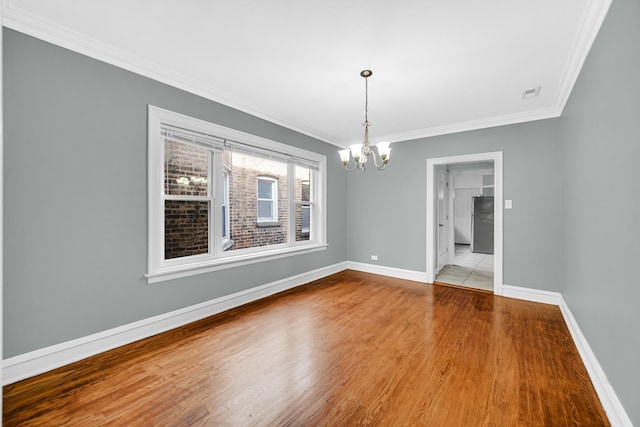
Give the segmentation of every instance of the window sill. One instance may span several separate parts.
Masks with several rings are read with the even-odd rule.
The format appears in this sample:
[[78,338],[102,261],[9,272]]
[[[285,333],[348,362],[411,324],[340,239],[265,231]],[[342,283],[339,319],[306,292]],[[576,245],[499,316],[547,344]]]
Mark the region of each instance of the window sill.
[[263,227],[280,227],[281,225],[282,224],[278,221],[257,221],[256,223],[256,227],[262,228]]
[[276,249],[257,253],[226,257],[213,260],[175,267],[167,268],[160,271],[145,274],[149,284],[171,280],[231,268],[297,255],[305,254],[325,250],[329,244],[309,244],[309,245],[289,247],[280,249]]

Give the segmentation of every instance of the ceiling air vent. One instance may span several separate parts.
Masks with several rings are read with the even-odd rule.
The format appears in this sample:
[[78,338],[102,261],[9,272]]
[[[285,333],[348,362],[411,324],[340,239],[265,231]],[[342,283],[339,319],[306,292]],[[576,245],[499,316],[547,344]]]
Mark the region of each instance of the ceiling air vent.
[[538,96],[541,88],[540,86],[536,88],[534,88],[528,89],[523,91],[522,99],[523,98],[524,99],[536,97]]

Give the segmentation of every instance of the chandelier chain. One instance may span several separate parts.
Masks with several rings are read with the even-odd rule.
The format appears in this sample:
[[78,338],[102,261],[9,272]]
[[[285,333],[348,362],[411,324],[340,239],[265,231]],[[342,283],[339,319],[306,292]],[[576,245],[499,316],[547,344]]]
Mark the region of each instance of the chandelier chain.
[[365,126],[367,126],[369,125],[368,118],[368,77],[365,77]]

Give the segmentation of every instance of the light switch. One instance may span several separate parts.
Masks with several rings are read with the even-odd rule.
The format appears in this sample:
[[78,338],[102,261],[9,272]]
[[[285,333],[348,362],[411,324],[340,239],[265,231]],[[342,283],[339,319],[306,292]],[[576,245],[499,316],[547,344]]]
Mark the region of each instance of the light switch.
[[505,209],[512,209],[512,200],[505,200]]

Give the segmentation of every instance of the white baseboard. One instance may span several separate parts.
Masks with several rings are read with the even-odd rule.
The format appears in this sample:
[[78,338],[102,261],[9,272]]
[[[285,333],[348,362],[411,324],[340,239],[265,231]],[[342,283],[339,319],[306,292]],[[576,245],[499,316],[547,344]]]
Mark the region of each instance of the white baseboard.
[[[13,357],[3,361],[2,384],[7,385],[83,359],[175,328],[304,284],[349,269],[408,280],[426,282],[426,273],[363,263],[347,261],[322,268],[181,309],[108,330]],[[560,293],[507,285],[503,285],[503,296],[559,306],[568,328],[610,422],[613,427],[633,427],[629,418],[565,301]]]
[[503,289],[502,296],[507,297],[541,303],[555,305],[559,306],[562,299],[561,294],[556,292],[520,287],[509,285],[503,285]]
[[564,299],[560,293],[507,285],[503,285],[503,296],[559,306],[564,319],[598,396],[612,427],[633,427],[632,423],[617,396],[584,336]]
[[597,360],[586,339],[582,333],[577,323],[563,297],[560,295],[560,302],[559,306],[571,335],[585,366],[603,407],[612,426],[613,427],[634,427],[616,394],[609,382],[601,366]]
[[191,306],[76,339],[33,351],[3,360],[2,384],[7,385],[66,365],[83,359],[190,323],[251,302],[322,278],[346,269],[346,263],[343,262],[301,274]]
[[346,268],[349,269],[364,272],[392,277],[407,280],[409,280],[427,283],[426,276],[427,278],[426,272],[421,272],[412,270],[408,270],[391,267],[370,264],[351,261],[346,261]]

